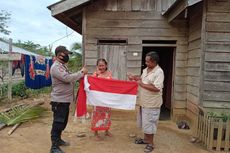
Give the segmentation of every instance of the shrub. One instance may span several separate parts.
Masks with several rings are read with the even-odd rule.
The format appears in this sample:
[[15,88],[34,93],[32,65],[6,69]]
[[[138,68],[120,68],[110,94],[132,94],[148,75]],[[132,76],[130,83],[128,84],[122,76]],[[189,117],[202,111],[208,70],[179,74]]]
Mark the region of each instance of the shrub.
[[12,93],[13,97],[22,97],[27,98],[28,96],[26,92],[27,88],[28,89],[25,85],[25,83],[26,82],[22,81],[18,83],[17,83],[12,86]]
[[225,122],[228,120],[230,120],[230,114],[223,113],[223,112],[220,114],[212,112],[208,112],[208,116],[218,120],[218,119],[222,119],[224,123]]
[[[12,87],[12,96],[13,98],[20,97],[24,99],[25,98],[32,97],[36,97],[40,95],[40,94],[44,94],[52,92],[51,91],[51,87],[46,87],[39,89],[31,89],[25,86],[25,81],[21,81],[21,82],[13,84]],[[4,99],[4,97],[5,99],[7,94],[8,88],[8,84],[4,84],[0,86],[1,99],[0,100]]]

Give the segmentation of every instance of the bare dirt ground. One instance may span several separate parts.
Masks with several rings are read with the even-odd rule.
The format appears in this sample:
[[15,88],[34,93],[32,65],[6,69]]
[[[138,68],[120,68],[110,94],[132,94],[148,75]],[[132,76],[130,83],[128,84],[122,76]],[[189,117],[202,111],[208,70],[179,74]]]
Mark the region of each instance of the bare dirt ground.
[[[73,112],[73,108],[69,117],[69,122],[67,127],[63,134],[63,138],[71,143],[71,146],[61,148],[67,153],[142,153],[144,149],[145,145],[140,145],[134,144],[134,138],[130,138],[130,134],[135,134],[138,136],[142,136],[140,129],[136,128],[136,116],[135,111],[128,111],[112,110],[112,120],[111,133],[114,135],[111,137],[105,137],[101,131],[100,135],[102,136],[103,140],[99,141],[95,139],[92,132],[90,130],[90,119],[83,122],[79,119],[74,119]],[[48,109],[46,117],[41,118],[22,124],[12,135],[8,136],[7,132],[9,131],[11,127],[7,127],[0,131],[0,153],[49,153],[51,143],[50,140],[50,132],[52,120],[52,114],[50,110],[49,101],[49,96],[42,96],[42,98],[35,99],[38,101],[41,100],[46,103],[42,106]],[[205,150],[200,144],[196,144],[190,143],[191,130],[181,130],[176,127],[176,124],[170,121],[160,121],[159,125],[158,132],[155,137],[155,143],[156,147],[153,153],[208,153],[209,151]],[[32,102],[33,98],[21,101],[16,103],[28,102]],[[76,136],[80,133],[84,133],[87,135],[84,137],[80,137]],[[0,106],[0,110],[3,110],[6,106],[5,104],[4,106]]]

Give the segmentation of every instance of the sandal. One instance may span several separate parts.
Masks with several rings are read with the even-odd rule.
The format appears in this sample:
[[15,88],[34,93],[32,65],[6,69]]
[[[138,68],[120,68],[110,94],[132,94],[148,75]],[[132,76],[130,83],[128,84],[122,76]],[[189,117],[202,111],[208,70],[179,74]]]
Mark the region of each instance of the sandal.
[[136,138],[135,140],[135,144],[149,144],[145,142],[144,139],[140,138]]
[[108,131],[106,131],[105,134],[105,136],[112,137],[113,135]]
[[152,144],[147,144],[144,150],[145,153],[149,153],[153,151],[154,150],[154,146],[150,145]]

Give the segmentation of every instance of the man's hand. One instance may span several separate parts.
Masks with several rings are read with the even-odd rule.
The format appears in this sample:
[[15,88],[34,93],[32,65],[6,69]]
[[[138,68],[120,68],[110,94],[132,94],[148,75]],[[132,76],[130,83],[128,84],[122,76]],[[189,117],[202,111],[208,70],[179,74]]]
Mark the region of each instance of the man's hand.
[[81,70],[81,71],[83,74],[87,74],[88,72],[88,71],[85,65]]
[[143,84],[144,83],[140,80],[137,80],[137,82],[141,87]]
[[127,76],[130,81],[133,81],[134,79],[134,77],[132,73],[127,73]]
[[131,73],[127,73],[127,76],[130,81],[137,81],[141,80],[140,76],[138,75],[134,75]]
[[137,81],[141,80],[141,77],[138,75],[134,75],[133,77],[135,81]]

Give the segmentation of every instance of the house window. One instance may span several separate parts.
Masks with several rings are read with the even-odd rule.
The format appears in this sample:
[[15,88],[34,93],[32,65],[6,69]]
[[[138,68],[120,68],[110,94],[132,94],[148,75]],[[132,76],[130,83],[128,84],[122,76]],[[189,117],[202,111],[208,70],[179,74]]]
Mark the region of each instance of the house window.
[[98,45],[127,45],[127,40],[119,40],[121,39],[117,40],[110,39],[112,40],[105,39],[102,39],[98,40]]
[[143,39],[142,44],[176,44],[176,40],[144,40]]

